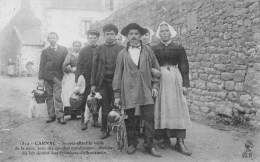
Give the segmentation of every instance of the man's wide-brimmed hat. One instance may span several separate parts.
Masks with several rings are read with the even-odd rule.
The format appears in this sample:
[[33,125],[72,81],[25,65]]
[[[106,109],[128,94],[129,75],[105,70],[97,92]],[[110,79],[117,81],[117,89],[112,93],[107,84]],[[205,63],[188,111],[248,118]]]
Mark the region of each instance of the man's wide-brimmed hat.
[[121,30],[121,34],[125,36],[127,36],[129,32],[131,29],[135,29],[139,31],[141,35],[142,35],[146,34],[147,30],[136,23],[131,23],[129,24]]

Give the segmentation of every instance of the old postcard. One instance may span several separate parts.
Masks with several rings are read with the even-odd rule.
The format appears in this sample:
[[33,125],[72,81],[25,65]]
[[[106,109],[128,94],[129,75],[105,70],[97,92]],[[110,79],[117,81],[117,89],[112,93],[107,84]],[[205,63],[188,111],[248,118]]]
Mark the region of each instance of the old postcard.
[[0,162],[77,162],[81,161],[98,162],[204,162],[260,162],[260,0],[255,0],[0,0],[0,92],[1,96],[0,107]]

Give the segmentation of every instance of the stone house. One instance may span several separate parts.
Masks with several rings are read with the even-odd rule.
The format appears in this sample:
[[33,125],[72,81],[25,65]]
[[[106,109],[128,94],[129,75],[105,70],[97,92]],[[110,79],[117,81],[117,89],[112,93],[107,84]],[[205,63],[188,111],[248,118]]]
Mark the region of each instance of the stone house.
[[86,32],[90,27],[90,25],[100,20],[104,19],[116,10],[128,4],[128,0],[44,0],[46,1],[40,0],[32,0],[30,3],[35,14],[42,22],[43,37],[46,37],[47,33],[52,31],[57,32],[60,38],[59,43],[69,48],[74,40],[78,40],[85,44],[86,40]]
[[47,46],[46,38],[48,33],[52,31],[57,32],[59,36],[59,44],[63,45],[70,48],[73,41],[76,40],[86,43],[86,32],[90,27],[91,24],[105,18],[119,8],[127,4],[126,0],[118,1],[120,0],[21,0],[21,6],[19,10],[10,20],[1,32],[0,39],[0,46],[1,66],[4,72],[6,70],[7,60],[11,59],[16,62],[17,72],[18,75],[26,74],[28,63],[34,67],[32,71],[37,72],[40,58],[41,50]]
[[44,46],[42,39],[42,35],[41,24],[40,20],[35,17],[33,12],[30,8],[29,3],[23,1],[20,8],[14,16],[4,28],[1,32],[0,40],[1,64],[3,68],[3,72],[5,72],[7,67],[7,61],[10,59],[15,62],[16,68],[16,75],[19,75],[28,73],[26,66],[30,61],[31,67],[30,73],[34,73],[38,70],[38,62],[41,52],[40,52]]
[[35,28],[30,28],[24,31],[21,31],[18,27],[14,27],[15,32],[19,40],[20,44],[20,49],[19,62],[18,69],[19,69],[18,73],[23,76],[28,75],[36,75],[39,67],[40,55],[42,50],[44,46],[44,41],[43,43],[42,38],[40,26],[39,26]]

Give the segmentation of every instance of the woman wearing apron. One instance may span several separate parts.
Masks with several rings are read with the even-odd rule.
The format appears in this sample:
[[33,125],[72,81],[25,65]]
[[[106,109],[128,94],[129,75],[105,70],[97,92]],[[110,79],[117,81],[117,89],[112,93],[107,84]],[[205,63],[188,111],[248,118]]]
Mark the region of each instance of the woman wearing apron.
[[157,45],[152,47],[160,65],[161,69],[161,74],[159,95],[156,100],[155,109],[155,126],[157,139],[162,140],[162,142],[158,145],[162,148],[171,147],[171,143],[170,138],[177,138],[176,142],[175,149],[179,152],[186,155],[191,155],[191,153],[184,144],[184,140],[186,136],[186,129],[191,125],[190,119],[189,112],[184,94],[187,93],[187,89],[189,86],[189,67],[187,58],[186,53],[183,47],[172,42],[172,38],[176,36],[176,31],[167,22],[162,22],[159,26],[156,35],[160,40],[160,43]]
[[[76,83],[75,82],[75,76],[76,68],[79,52],[81,48],[81,42],[77,41],[74,41],[73,44],[73,51],[67,55],[64,61],[63,66],[64,75],[62,81],[62,93],[61,93],[64,109],[70,109],[70,97],[72,94]],[[71,112],[71,119],[76,119],[76,114],[73,112]]]

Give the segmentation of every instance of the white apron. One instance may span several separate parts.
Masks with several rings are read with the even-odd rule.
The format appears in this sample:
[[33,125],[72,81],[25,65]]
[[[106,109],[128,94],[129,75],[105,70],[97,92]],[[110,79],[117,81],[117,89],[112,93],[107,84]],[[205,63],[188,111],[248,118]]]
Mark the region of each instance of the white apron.
[[74,90],[75,84],[76,86],[75,79],[75,74],[73,73],[65,73],[62,80],[62,89],[61,96],[64,107],[69,107],[70,105],[70,97],[72,94]]
[[155,107],[155,129],[185,129],[189,128],[191,124],[190,119],[189,112],[185,96],[183,95],[182,82],[183,82],[181,74],[177,66],[164,66],[162,67],[161,68],[161,72],[160,87],[159,94],[156,100]]

